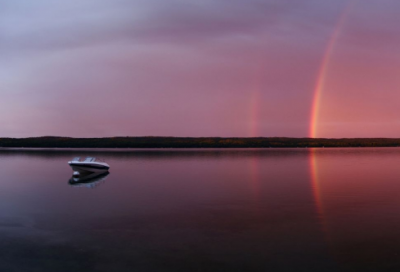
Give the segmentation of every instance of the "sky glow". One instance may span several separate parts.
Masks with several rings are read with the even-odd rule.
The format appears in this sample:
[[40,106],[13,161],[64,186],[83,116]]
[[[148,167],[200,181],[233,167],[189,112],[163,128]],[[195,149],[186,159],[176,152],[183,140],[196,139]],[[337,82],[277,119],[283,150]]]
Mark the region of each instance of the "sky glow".
[[118,0],[56,1],[0,0],[0,137],[24,137],[48,135],[82,137],[129,136],[190,136],[253,137],[257,136],[316,137],[400,137],[400,78],[398,74],[400,67],[400,0],[348,0],[328,1],[306,0],[295,1],[283,0],[228,0],[210,1]]

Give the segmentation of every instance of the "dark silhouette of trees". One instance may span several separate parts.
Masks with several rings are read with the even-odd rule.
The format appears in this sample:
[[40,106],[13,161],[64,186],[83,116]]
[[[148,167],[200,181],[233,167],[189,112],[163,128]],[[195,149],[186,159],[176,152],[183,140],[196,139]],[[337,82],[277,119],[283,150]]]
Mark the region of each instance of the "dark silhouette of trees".
[[266,138],[262,137],[252,138],[231,138],[209,137],[189,138],[191,137],[122,137],[100,138],[76,138],[45,136],[47,137],[23,138],[0,138],[0,147],[20,147],[43,148],[290,148],[337,147],[391,147],[400,146],[400,139],[386,138],[355,138],[333,139],[319,138],[321,139],[307,138],[296,138],[274,137]]

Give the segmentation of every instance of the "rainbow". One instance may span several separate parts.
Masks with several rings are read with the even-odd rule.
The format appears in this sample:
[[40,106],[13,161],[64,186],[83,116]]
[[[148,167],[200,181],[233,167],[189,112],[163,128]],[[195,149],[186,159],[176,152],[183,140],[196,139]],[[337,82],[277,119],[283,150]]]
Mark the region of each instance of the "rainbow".
[[[352,8],[358,0],[350,0],[348,4],[342,12],[330,38],[327,44],[317,76],[313,97],[311,115],[309,136],[312,138],[317,138],[318,134],[317,127],[319,119],[319,114],[321,102],[321,97],[323,92],[327,77],[329,65],[337,42],[342,30],[349,13]],[[321,226],[327,238],[329,238],[329,234],[326,220],[324,214],[324,205],[321,192],[322,179],[319,177],[318,150],[311,148],[310,154],[311,187],[317,214],[320,220]]]
[[249,132],[249,137],[259,137],[259,131],[258,127],[259,117],[259,108],[260,106],[259,91],[254,91],[251,96],[250,101],[250,113]]
[[329,40],[323,56],[319,71],[317,75],[317,80],[315,85],[313,98],[312,103],[310,126],[309,136],[312,138],[317,138],[317,127],[319,119],[319,113],[321,101],[321,97],[325,84],[328,72],[330,62],[334,49],[344,25],[349,12],[354,5],[357,0],[351,0],[342,13],[337,23]]

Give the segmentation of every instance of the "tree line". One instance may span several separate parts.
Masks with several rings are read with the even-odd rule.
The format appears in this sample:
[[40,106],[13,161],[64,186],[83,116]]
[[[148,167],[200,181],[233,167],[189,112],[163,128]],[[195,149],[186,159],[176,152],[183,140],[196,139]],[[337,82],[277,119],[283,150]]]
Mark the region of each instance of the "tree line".
[[119,137],[97,138],[81,138],[59,137],[47,136],[45,137],[19,138],[0,138],[0,147],[12,147],[16,148],[20,147],[33,148],[302,148],[325,147],[329,148],[336,147],[393,147],[400,146],[400,139],[394,138],[348,138],[338,139],[316,138],[297,138],[275,137],[234,138],[234,137],[225,138],[217,137]]

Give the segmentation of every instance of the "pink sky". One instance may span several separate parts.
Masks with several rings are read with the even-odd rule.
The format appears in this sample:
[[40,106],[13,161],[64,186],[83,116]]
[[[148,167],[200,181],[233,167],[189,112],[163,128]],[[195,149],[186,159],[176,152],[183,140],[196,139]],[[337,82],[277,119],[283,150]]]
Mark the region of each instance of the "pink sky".
[[316,130],[316,137],[400,137],[400,16],[400,0],[348,0],[328,1],[306,0],[226,0],[212,1],[118,0],[22,1],[3,0],[0,9],[0,137],[23,137],[50,135],[82,137],[129,136],[232,136],[236,137],[265,136],[308,137],[316,84],[329,43],[343,13],[350,6],[328,57],[324,85],[321,89]]

